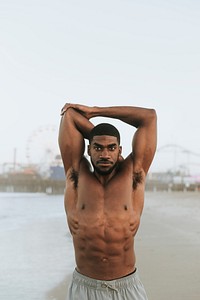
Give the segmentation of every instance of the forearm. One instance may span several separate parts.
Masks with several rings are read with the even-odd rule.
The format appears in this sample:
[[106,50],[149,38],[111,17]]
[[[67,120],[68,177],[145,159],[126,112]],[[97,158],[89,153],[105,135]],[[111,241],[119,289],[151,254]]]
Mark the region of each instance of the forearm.
[[154,118],[155,118],[155,110],[153,109],[129,106],[113,106],[109,107],[93,107],[91,113],[91,117],[99,117],[99,116],[118,119],[122,121],[135,127],[138,127],[147,124]]
[[62,115],[61,121],[60,125],[59,136],[58,140],[62,158],[66,174],[71,167],[77,171],[79,170],[80,162],[84,154],[85,149],[85,145],[84,138],[89,138],[89,133],[93,127],[93,124],[89,120],[79,113],[72,108],[68,108]]
[[87,118],[74,109],[73,108],[69,108],[63,115],[61,121],[61,126],[63,126],[63,131],[68,130],[69,126],[71,126],[75,129],[79,131],[83,137],[84,138],[88,139],[90,131],[94,126]]
[[97,106],[91,107],[79,104],[66,104],[63,109],[62,113],[66,111],[69,107],[73,108],[79,113],[84,116],[88,120],[95,117],[106,117],[111,118],[118,119],[122,121],[135,127],[139,127],[145,125],[149,125],[151,122],[156,120],[156,114],[154,109],[150,109],[146,108],[130,106],[121,106],[99,107]]

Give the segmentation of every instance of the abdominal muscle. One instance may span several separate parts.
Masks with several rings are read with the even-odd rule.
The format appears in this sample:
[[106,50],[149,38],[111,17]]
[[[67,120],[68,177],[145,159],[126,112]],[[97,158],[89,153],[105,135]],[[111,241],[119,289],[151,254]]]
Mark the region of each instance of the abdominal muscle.
[[85,211],[80,211],[72,216],[68,216],[68,223],[73,237],[77,270],[82,274],[96,279],[105,280],[113,280],[127,275],[134,271],[135,267],[134,240],[133,219],[132,221],[133,216],[129,212],[121,211],[105,213],[94,213],[94,210],[91,214]]

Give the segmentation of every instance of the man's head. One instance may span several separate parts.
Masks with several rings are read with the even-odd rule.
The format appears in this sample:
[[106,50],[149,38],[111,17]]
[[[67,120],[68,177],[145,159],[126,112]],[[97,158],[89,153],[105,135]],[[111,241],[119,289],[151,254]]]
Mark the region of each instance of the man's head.
[[90,134],[89,140],[88,153],[91,158],[91,161],[95,171],[101,175],[106,175],[111,174],[118,164],[121,155],[120,136],[119,132],[116,127],[110,124],[106,123],[101,123],[93,128]]
[[108,123],[101,123],[97,125],[91,130],[89,137],[89,139],[90,145],[94,136],[99,136],[103,135],[114,136],[117,138],[119,146],[120,144],[120,134],[117,128],[114,126]]

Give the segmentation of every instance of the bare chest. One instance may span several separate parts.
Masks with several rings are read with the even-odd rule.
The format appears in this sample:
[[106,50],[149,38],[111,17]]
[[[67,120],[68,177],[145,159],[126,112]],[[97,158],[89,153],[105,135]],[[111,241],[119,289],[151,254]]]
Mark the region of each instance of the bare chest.
[[135,219],[132,202],[133,198],[131,184],[123,187],[113,186],[106,189],[94,184],[90,189],[86,186],[80,186],[74,195],[73,204],[72,203],[68,206],[67,213],[69,227],[73,229],[71,234],[82,236],[88,236],[88,238],[92,238],[94,236],[99,236],[100,239],[107,240],[117,240],[132,235],[132,227],[135,221]]
[[75,190],[71,185],[68,189],[66,195],[66,199],[67,211],[73,210],[73,211],[83,215],[103,215],[115,215],[119,213],[126,215],[131,211],[132,207],[133,193],[132,184],[131,180],[123,182],[115,181],[103,187],[97,180],[80,180],[77,188]]
[[123,237],[126,233],[132,231],[133,227],[136,228],[139,221],[136,215],[134,202],[135,200],[139,201],[143,196],[140,190],[141,182],[137,189],[133,189],[133,179],[131,171],[125,173],[119,173],[105,185],[103,185],[90,173],[79,174],[77,187],[75,189],[73,184],[69,184],[65,196],[65,204],[69,227],[77,229],[73,232],[76,234],[82,232],[86,234],[89,232],[91,237],[93,231],[103,236],[106,233],[116,234],[116,239],[119,231]]

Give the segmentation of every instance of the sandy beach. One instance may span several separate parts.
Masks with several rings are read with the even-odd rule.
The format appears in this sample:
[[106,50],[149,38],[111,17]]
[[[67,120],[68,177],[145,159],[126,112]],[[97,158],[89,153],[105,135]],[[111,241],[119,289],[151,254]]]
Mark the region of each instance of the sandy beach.
[[145,207],[140,230],[138,233],[136,246],[137,262],[143,282],[146,288],[150,300],[187,300],[195,300],[200,299],[200,207],[200,193],[176,193],[157,193],[147,194]]
[[[137,266],[142,280],[148,294],[149,300],[200,300],[200,192],[146,192],[146,200],[140,227],[136,237],[136,248]],[[46,296],[46,300],[65,300],[67,283],[70,277],[69,272],[58,285],[48,291]]]

